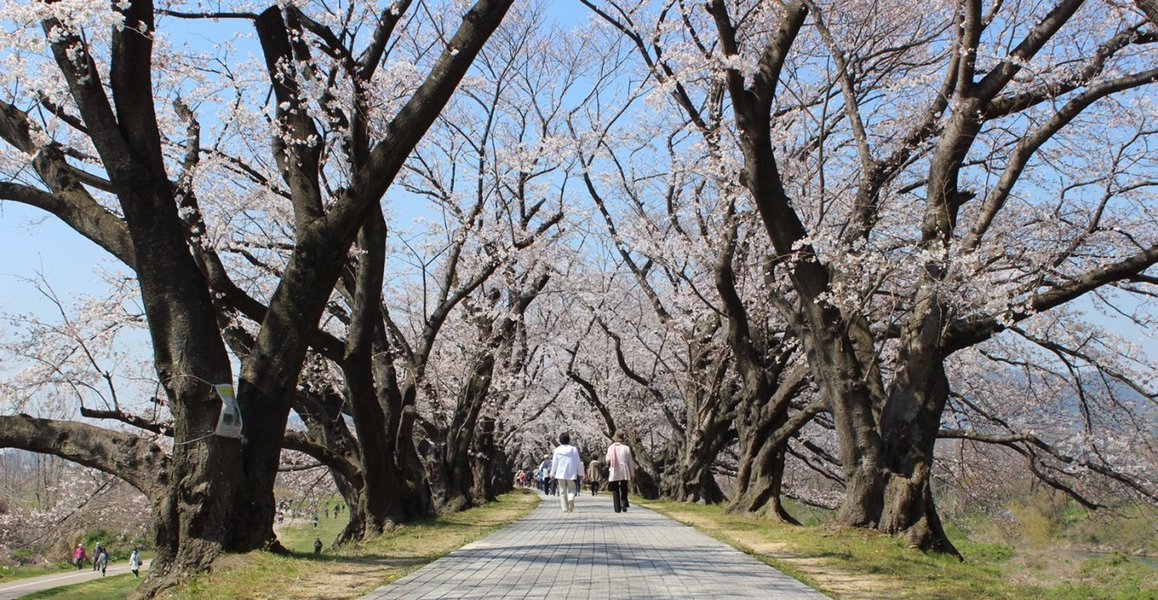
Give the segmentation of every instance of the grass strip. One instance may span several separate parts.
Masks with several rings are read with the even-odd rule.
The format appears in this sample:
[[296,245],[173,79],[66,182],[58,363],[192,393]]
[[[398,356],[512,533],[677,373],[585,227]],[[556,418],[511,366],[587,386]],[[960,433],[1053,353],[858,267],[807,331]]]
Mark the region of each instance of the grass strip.
[[[1158,579],[1153,568],[1123,555],[1080,562],[1075,572],[1060,571],[1049,574],[1034,572],[1010,546],[972,542],[966,539],[952,539],[966,559],[962,562],[945,555],[920,553],[907,547],[902,539],[867,530],[826,526],[793,526],[752,517],[727,514],[722,506],[707,506],[666,501],[638,501],[641,505],[691,526],[770,565],[834,598],[950,600],[967,598],[1076,600],[1080,599],[1151,600],[1158,598]],[[1041,552],[1062,551],[1045,547]]]
[[[452,514],[410,523],[372,539],[345,547],[335,552],[313,553],[314,529],[308,524],[285,528],[279,535],[293,552],[290,556],[260,552],[225,557],[221,566],[212,573],[198,577],[166,596],[174,600],[241,598],[312,599],[337,600],[356,598],[393,581],[457,549],[521,518],[533,510],[540,500],[536,495],[519,489],[483,506]],[[345,523],[333,519],[334,535]],[[319,529],[328,528],[331,520],[321,519]]]

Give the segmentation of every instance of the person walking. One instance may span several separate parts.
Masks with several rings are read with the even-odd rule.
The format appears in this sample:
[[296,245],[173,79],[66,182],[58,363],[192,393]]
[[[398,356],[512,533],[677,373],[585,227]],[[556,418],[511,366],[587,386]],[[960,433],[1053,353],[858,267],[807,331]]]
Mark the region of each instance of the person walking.
[[559,437],[560,444],[553,452],[550,469],[550,475],[559,486],[559,493],[562,510],[569,513],[574,511],[574,500],[578,493],[577,482],[582,463],[576,448],[570,444],[570,435],[564,431]]
[[613,508],[616,513],[627,511],[629,505],[628,498],[629,483],[633,480],[635,471],[637,467],[630,448],[623,444],[623,434],[617,430],[613,435],[611,444],[608,449],[606,457],[609,467],[609,488],[612,493]]
[[590,487],[592,496],[597,496],[599,488],[603,480],[603,463],[598,458],[594,458],[588,465],[586,473],[586,481]]
[[549,455],[544,459],[540,465],[539,470],[541,474],[540,481],[540,491],[545,494],[550,494],[550,476],[549,472],[551,461],[551,456]]
[[73,560],[77,567],[78,571],[82,571],[85,563],[87,559],[87,555],[83,547],[83,544],[78,544],[78,545],[73,555]]
[[99,569],[98,560],[100,556],[103,551],[103,546],[98,542],[94,548],[91,558],[92,564],[92,569],[94,572]]
[[135,577],[139,577],[139,571],[141,567],[142,563],[139,551],[135,548],[130,555],[130,569],[134,576]]
[[323,543],[320,539],[320,537],[316,537],[313,546],[315,554],[320,554],[323,547]]
[[109,556],[107,549],[98,546],[98,551],[94,559],[94,567],[101,572],[102,577],[106,576],[106,571],[109,560]]

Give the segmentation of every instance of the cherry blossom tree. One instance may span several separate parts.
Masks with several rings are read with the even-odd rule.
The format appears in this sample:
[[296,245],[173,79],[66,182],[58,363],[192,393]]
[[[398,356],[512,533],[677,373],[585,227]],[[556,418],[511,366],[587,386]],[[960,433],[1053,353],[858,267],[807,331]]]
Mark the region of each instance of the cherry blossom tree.
[[[459,13],[450,10],[427,23],[406,20],[410,2],[334,14],[319,6],[317,19],[298,6],[208,15],[181,13],[176,5],[159,12],[165,17],[238,18],[253,24],[265,59],[266,81],[244,78],[228,68],[242,60],[230,55],[221,69],[189,69],[197,54],[184,54],[158,25],[158,12],[148,0],[101,6],[72,2],[6,4],[3,17],[19,34],[12,37],[0,114],[0,135],[6,143],[0,198],[37,207],[57,217],[125,263],[138,282],[154,351],[155,367],[173,415],[172,455],[142,439],[85,424],[5,416],[4,444],[57,453],[115,474],[152,493],[159,556],[141,593],[148,594],[204,567],[222,549],[244,550],[273,543],[273,485],[292,394],[307,347],[317,340],[316,328],[353,241],[408,156],[446,102],[511,3],[483,0]],[[293,248],[270,294],[254,296],[232,279],[211,239],[212,229],[202,205],[211,207],[217,187],[200,184],[196,174],[203,155],[218,155],[220,148],[201,142],[201,119],[221,117],[213,93],[242,83],[274,90],[265,138],[272,146],[269,177],[244,160],[231,162],[291,210]],[[213,434],[223,404],[214,385],[234,382],[225,339],[243,350],[237,392],[246,440]],[[428,28],[439,43],[409,62],[411,77],[394,79],[380,68],[397,37],[426,35]],[[229,326],[233,313],[261,324],[249,338]],[[253,147],[225,151],[223,160],[270,155]],[[61,435],[74,436],[65,451],[50,441]],[[213,86],[203,78],[223,73]],[[127,451],[110,452],[110,443]]]
[[0,510],[0,560],[7,562],[28,562],[59,564],[67,561],[77,544],[85,540],[86,535],[102,531],[110,535],[102,541],[115,554],[128,553],[130,544],[147,543],[149,506],[146,497],[117,477],[81,467],[52,456],[9,451],[0,456],[7,481],[0,482],[0,497],[5,499]]
[[[496,494],[489,482],[509,479],[494,472],[506,469],[489,428],[494,420],[491,384],[507,370],[524,313],[550,278],[555,261],[549,248],[562,215],[557,186],[561,158],[551,132],[563,93],[550,97],[539,79],[552,84],[567,79],[558,76],[557,56],[543,51],[545,40],[541,13],[531,9],[507,21],[495,34],[452,103],[431,130],[399,180],[410,202],[429,206],[412,229],[383,224],[362,234],[330,311],[347,353],[324,356],[338,368],[318,370],[337,377],[319,385],[316,407],[299,412],[311,427],[305,441],[294,435],[293,446],[331,465],[351,506],[352,521],[343,539],[381,531],[386,525],[431,512],[456,510],[482,502]],[[343,412],[352,417],[355,432],[344,431]]]
[[1146,273],[1158,257],[1151,212],[1153,164],[1142,148],[1152,136],[1152,105],[1140,88],[1154,81],[1153,24],[1127,6],[1073,1],[1031,6],[967,2],[914,6],[901,2],[833,6],[816,2],[754,3],[716,1],[702,5],[596,5],[603,19],[648,51],[645,63],[677,111],[710,104],[712,86],[723,83],[732,126],[719,137],[719,148],[762,220],[774,254],[775,293],[785,320],[796,324],[815,383],[828,404],[839,444],[845,494],[839,520],[906,536],[914,546],[952,551],[935,510],[930,485],[933,452],[953,384],[945,369],[949,356],[1112,284],[1129,293],[1153,285]]

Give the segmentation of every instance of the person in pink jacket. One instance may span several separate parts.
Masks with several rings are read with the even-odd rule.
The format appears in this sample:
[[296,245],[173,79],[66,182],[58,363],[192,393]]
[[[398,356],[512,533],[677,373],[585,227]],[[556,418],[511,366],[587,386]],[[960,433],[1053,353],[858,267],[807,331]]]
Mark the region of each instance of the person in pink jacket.
[[617,431],[612,436],[612,443],[607,450],[606,459],[609,469],[609,488],[612,494],[614,512],[626,512],[629,506],[628,497],[629,484],[633,479],[637,465],[634,460],[631,449],[622,443],[623,439],[622,433]]
[[73,555],[73,563],[77,565],[78,571],[82,570],[87,558],[87,556],[82,543],[78,545]]

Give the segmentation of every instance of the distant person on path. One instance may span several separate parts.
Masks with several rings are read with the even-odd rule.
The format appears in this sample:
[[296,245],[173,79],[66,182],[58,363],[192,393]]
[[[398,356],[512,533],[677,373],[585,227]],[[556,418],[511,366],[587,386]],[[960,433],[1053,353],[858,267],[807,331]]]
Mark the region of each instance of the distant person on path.
[[317,536],[313,544],[315,554],[320,554],[323,546],[323,542]]
[[577,481],[582,465],[577,449],[570,444],[570,435],[564,431],[559,437],[560,444],[553,452],[550,469],[550,475],[557,483],[559,487],[561,505],[564,512],[574,512],[574,500],[578,493]]
[[96,569],[100,571],[103,578],[106,574],[106,571],[109,560],[109,555],[106,548],[98,547],[98,552],[94,558],[94,564]]
[[612,493],[613,503],[613,508],[616,513],[627,511],[629,505],[628,498],[629,483],[633,480],[635,471],[637,467],[630,448],[623,444],[623,434],[618,431],[613,434],[612,443],[608,449],[606,457],[609,467],[609,488]]
[[139,577],[139,571],[141,567],[142,563],[138,549],[134,549],[131,554],[130,559],[130,569],[134,575],[134,577]]
[[77,567],[78,571],[84,570],[82,569],[87,559],[87,556],[82,544],[78,544],[78,545],[73,555],[73,560]]
[[548,455],[540,465],[541,478],[540,483],[540,490],[545,494],[552,494],[552,485],[550,471],[552,456]]
[[587,468],[586,476],[586,480],[590,487],[592,496],[597,496],[599,487],[600,487],[604,477],[603,470],[603,463],[597,458],[591,460]]
[[91,558],[92,564],[92,569],[95,573],[99,568],[98,561],[100,556],[104,549],[102,545],[99,542],[94,548]]

